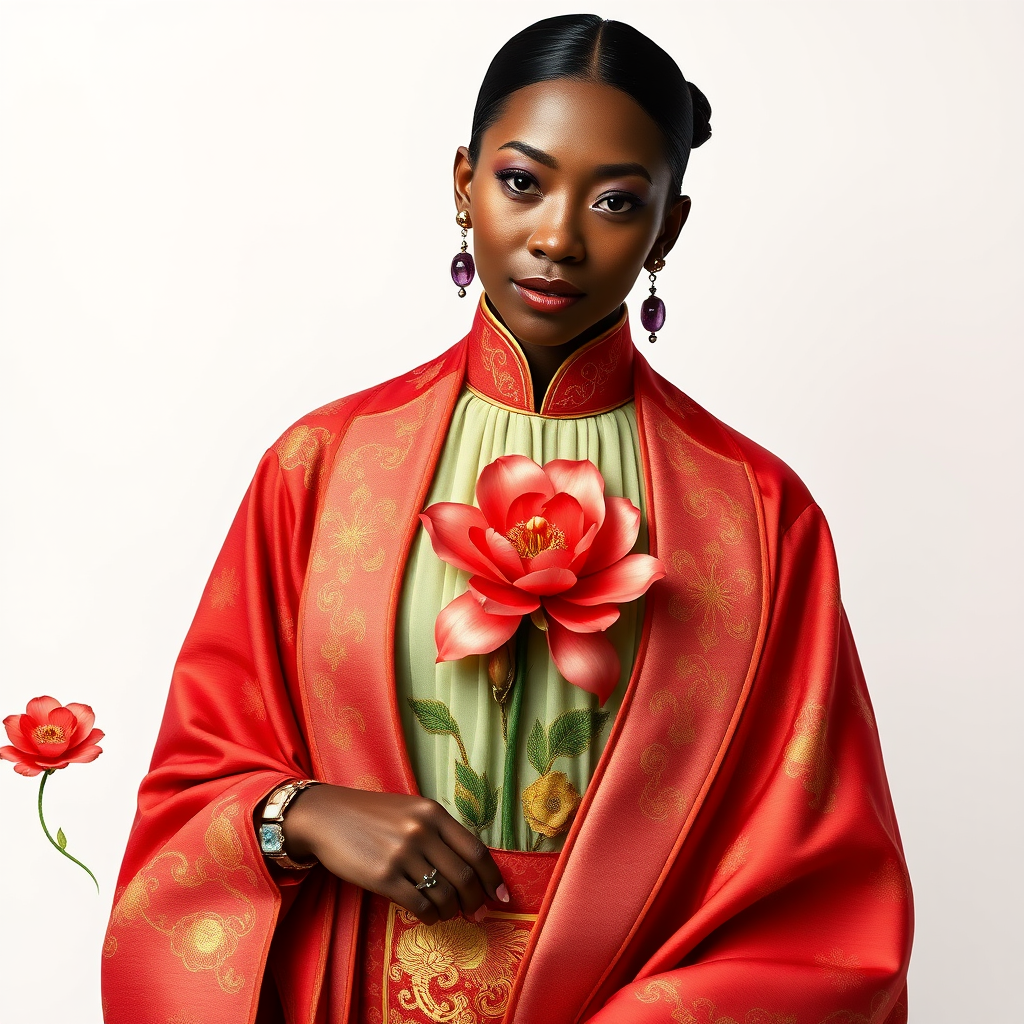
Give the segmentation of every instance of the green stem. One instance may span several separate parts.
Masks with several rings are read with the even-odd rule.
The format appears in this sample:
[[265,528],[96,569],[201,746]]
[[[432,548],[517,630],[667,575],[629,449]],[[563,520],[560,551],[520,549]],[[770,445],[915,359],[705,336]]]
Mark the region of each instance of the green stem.
[[98,881],[90,869],[80,861],[66,852],[49,832],[43,816],[43,795],[46,782],[48,778],[56,769],[49,769],[44,772],[40,784],[38,796],[38,815],[45,836],[58,852],[79,866],[89,874],[95,884],[97,895],[100,891]]
[[516,634],[515,675],[509,702],[502,796],[501,821],[501,836],[502,848],[512,850],[516,848],[515,825],[518,816],[517,757],[517,747],[520,713],[525,685],[527,652],[531,620],[524,615]]

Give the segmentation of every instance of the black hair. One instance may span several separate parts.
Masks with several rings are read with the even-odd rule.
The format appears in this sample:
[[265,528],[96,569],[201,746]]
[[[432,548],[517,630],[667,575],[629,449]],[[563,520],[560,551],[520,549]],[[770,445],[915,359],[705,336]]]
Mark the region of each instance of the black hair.
[[585,14],[555,16],[533,23],[507,41],[492,59],[481,85],[475,107],[469,151],[471,165],[477,163],[483,133],[501,117],[508,97],[520,88],[547,80],[566,78],[604,82],[630,95],[652,118],[664,136],[676,193],[680,191],[691,148],[702,145],[711,135],[710,120],[711,108],[704,94],[692,83],[687,82],[675,61],[655,42],[628,24]]

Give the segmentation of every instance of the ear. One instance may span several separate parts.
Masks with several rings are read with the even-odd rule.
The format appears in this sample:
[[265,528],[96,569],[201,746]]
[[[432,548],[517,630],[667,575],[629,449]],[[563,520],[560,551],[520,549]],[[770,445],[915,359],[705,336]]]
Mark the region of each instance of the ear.
[[454,179],[454,195],[457,215],[465,210],[469,215],[471,223],[467,226],[472,226],[471,185],[473,170],[470,162],[469,151],[466,146],[459,146],[456,152],[453,171]]
[[655,261],[664,259],[667,254],[673,247],[688,217],[691,206],[690,196],[683,195],[676,198],[672,203],[665,218],[662,230],[655,241],[644,264],[645,269],[652,272]]

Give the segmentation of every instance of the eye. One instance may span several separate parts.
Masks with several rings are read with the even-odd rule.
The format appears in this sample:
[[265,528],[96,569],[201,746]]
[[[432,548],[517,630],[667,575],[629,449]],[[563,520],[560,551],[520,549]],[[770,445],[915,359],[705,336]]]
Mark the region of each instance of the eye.
[[645,205],[639,198],[628,193],[612,193],[601,198],[594,204],[595,208],[616,214],[631,212]]
[[505,188],[513,196],[529,195],[540,195],[540,190],[536,180],[530,173],[517,169],[509,169],[496,172],[496,176],[503,184]]

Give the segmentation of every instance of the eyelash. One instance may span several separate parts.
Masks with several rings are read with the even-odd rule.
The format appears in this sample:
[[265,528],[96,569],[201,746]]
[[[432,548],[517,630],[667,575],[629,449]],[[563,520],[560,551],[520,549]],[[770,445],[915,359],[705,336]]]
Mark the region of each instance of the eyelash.
[[[495,177],[501,181],[506,192],[513,198],[520,198],[533,194],[515,189],[509,184],[513,178],[524,178],[534,185],[539,184],[531,173],[516,169],[505,169],[495,173]],[[602,196],[598,203],[613,198],[620,198],[630,203],[630,209],[621,211],[614,211],[608,210],[602,211],[618,216],[635,211],[646,205],[639,197],[627,192],[615,192]]]

